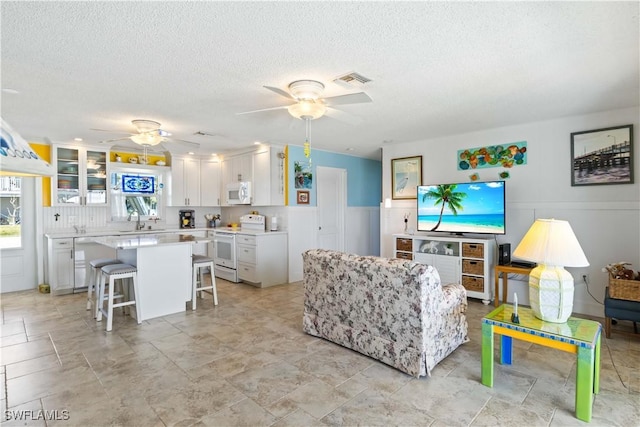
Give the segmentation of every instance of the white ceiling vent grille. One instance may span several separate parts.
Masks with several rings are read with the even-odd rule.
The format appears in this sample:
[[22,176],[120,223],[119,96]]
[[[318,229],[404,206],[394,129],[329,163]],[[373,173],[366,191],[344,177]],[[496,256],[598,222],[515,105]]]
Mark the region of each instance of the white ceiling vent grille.
[[350,88],[351,87],[358,87],[358,88],[363,86],[367,83],[372,81],[372,80],[361,75],[355,72],[352,72],[345,74],[334,79],[333,81],[338,84],[344,87]]

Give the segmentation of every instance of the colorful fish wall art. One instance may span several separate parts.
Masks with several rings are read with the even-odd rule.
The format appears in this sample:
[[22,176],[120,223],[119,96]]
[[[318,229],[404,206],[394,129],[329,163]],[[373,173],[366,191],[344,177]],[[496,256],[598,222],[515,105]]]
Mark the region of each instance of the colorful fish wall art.
[[458,170],[463,170],[489,168],[496,167],[510,168],[517,165],[523,165],[527,163],[527,144],[525,140],[519,142],[461,150],[457,151]]

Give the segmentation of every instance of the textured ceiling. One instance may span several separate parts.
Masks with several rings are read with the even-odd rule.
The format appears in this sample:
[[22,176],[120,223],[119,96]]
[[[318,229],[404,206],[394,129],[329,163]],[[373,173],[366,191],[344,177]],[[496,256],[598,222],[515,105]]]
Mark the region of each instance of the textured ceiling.
[[[200,153],[218,152],[247,147],[255,141],[300,145],[304,142],[305,124],[281,110],[244,115],[235,113],[290,104],[288,100],[262,87],[267,85],[285,89],[292,80],[315,79],[326,84],[325,97],[364,90],[373,99],[372,103],[339,106],[352,123],[324,117],[310,123],[312,147],[350,154],[378,159],[383,141],[405,142],[502,126],[639,105],[639,1],[628,2],[192,2],[1,2],[2,117],[29,141],[71,142],[78,136],[89,142],[119,137],[133,130],[130,120],[140,118],[156,120],[176,138],[201,143]],[[347,89],[332,82],[335,77],[353,70],[373,80],[361,88]],[[100,133],[91,128],[114,130]],[[213,135],[193,135],[199,131]]]

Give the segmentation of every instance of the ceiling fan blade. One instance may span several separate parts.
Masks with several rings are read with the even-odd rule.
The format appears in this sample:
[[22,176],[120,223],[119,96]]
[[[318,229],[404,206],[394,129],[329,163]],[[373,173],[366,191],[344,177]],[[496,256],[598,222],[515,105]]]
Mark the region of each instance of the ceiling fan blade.
[[341,95],[331,97],[323,98],[324,101],[327,106],[340,105],[361,103],[365,103],[372,102],[372,100],[367,94],[363,92],[358,93]]
[[90,128],[89,130],[93,131],[106,132],[118,134],[130,134],[132,133],[120,130],[110,130],[104,129]]
[[358,125],[364,122],[362,118],[345,112],[334,108],[327,108],[325,114],[326,116],[344,123],[352,125]]
[[130,138],[128,137],[123,137],[125,138],[120,138],[105,140],[99,141],[99,143],[110,143],[120,141],[130,140]]
[[267,86],[263,86],[263,87],[272,91],[282,96],[292,100],[297,101],[297,99],[287,92],[279,88],[275,87]]
[[275,110],[284,109],[288,108],[288,106],[281,106],[279,107],[274,107],[256,110],[238,113],[236,113],[236,115],[240,115],[249,114],[260,112]]

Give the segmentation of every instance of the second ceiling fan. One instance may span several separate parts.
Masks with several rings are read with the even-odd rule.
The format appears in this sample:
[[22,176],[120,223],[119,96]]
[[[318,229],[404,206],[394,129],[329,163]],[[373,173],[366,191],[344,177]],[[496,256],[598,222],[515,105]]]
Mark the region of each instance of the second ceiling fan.
[[244,112],[237,114],[248,114],[281,109],[287,109],[289,113],[294,117],[305,120],[311,120],[319,118],[324,115],[333,116],[342,112],[331,108],[337,105],[342,105],[372,102],[372,99],[364,92],[327,97],[321,97],[325,87],[323,83],[313,80],[297,80],[288,85],[288,92],[280,88],[269,86],[264,87],[282,96],[296,102],[290,105],[274,107]]

